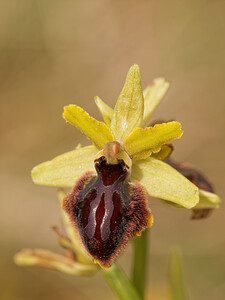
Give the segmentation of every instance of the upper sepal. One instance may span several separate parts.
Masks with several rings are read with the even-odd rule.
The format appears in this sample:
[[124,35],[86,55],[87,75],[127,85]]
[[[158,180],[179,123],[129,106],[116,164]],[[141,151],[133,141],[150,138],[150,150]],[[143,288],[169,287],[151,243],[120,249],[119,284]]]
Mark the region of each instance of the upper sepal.
[[143,115],[144,105],[143,94],[141,84],[141,79],[140,70],[139,66],[135,64],[129,70],[127,76],[126,81],[117,101],[111,122],[111,129],[115,137],[115,140],[122,144],[128,135],[137,127],[141,126]]

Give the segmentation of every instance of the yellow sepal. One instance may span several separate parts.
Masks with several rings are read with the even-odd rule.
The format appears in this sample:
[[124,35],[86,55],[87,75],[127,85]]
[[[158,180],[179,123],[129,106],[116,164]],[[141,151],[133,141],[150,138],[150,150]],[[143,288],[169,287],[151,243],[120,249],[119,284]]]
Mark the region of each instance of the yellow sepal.
[[95,172],[94,161],[95,156],[98,151],[95,147],[91,145],[92,146],[83,147],[68,152],[58,156],[51,160],[42,163],[33,168],[31,173],[34,183],[42,185],[57,186],[66,187],[70,187],[74,186],[76,180],[81,177],[81,175],[89,171],[91,172]]
[[137,127],[141,126],[143,115],[144,105],[143,94],[141,84],[141,79],[140,70],[139,66],[135,64],[129,69],[125,83],[123,88],[120,94],[116,104],[111,122],[111,129],[115,137],[115,140],[122,144],[128,135]]
[[199,203],[193,208],[196,209],[213,209],[218,208],[221,202],[221,200],[219,196],[217,194],[213,193],[200,189],[199,190]]
[[133,162],[131,180],[138,181],[145,189],[147,193],[151,196],[169,201],[177,204],[183,207],[187,208],[191,208],[195,206],[199,201],[199,195],[198,188],[176,170],[167,164],[157,159],[150,157],[150,158],[143,160]]

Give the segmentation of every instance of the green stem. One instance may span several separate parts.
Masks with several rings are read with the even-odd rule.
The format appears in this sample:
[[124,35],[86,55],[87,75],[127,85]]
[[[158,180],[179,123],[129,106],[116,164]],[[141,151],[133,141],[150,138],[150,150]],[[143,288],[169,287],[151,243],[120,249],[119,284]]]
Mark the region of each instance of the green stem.
[[120,300],[141,300],[141,298],[138,293],[136,289],[130,281],[122,269],[115,263],[108,269],[102,269],[102,272],[105,278],[112,290],[113,290]]
[[145,287],[147,272],[147,264],[148,244],[148,230],[146,229],[147,230],[143,231],[141,236],[140,237],[136,237],[133,239],[134,247],[134,261],[133,268],[132,281],[134,285],[138,291],[141,296],[142,299],[144,299]]

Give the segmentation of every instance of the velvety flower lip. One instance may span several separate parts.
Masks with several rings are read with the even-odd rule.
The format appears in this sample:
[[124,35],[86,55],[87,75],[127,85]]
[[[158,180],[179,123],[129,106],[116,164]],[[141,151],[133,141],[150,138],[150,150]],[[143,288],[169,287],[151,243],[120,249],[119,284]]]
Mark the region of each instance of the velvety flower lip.
[[153,221],[151,213],[147,205],[147,199],[144,189],[137,183],[130,183],[126,180],[129,175],[129,170],[122,159],[116,163],[108,163],[106,158],[103,156],[95,160],[95,166],[98,175],[87,173],[78,180],[70,194],[64,199],[63,208],[68,214],[77,231],[80,235],[82,241],[89,253],[102,267],[106,268],[110,267],[113,260],[121,251],[126,245],[129,240],[135,236],[140,234],[146,228],[151,226]]
[[[145,127],[149,118],[162,99],[169,86],[168,82],[162,78],[155,79],[152,84],[142,91],[140,69],[136,64],[129,69],[125,83],[113,110],[98,97],[95,97],[95,101],[103,117],[105,123],[96,120],[81,108],[73,104],[65,106],[63,116],[65,120],[76,127],[92,141],[93,145],[84,147],[80,146],[51,160],[40,164],[32,170],[33,181],[38,184],[55,186],[74,187],[71,192],[65,199],[63,206],[79,235],[89,255],[104,267],[109,267],[112,261],[119,253],[130,239],[141,232],[152,224],[152,217],[150,212],[147,208],[147,195],[160,198],[186,208],[193,208],[199,201],[199,189],[175,169],[163,161],[171,152],[171,147],[167,144],[175,139],[179,139],[183,133],[180,123],[175,121]],[[122,168],[126,174],[125,178],[116,171],[115,180],[108,187],[104,178],[109,178],[117,167]],[[107,251],[112,246],[112,252]],[[101,164],[102,170],[98,169]]]

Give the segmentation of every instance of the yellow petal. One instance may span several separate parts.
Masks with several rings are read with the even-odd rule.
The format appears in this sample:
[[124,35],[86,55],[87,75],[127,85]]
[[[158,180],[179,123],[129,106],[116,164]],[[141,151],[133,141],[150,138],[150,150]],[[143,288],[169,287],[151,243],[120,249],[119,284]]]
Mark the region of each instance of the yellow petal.
[[97,96],[93,99],[95,99],[95,102],[104,120],[106,124],[106,125],[110,127],[111,123],[111,121],[113,114],[113,109],[105,103]]
[[196,209],[211,209],[218,208],[221,202],[221,201],[218,195],[214,193],[209,192],[201,189],[199,189],[199,203],[193,208]]
[[142,126],[145,126],[148,120],[156,108],[163,98],[167,91],[170,85],[168,81],[167,81],[163,78],[157,78],[148,86],[147,87],[143,92],[144,96],[144,114],[143,119]]
[[74,186],[76,180],[82,176],[85,173],[89,171],[91,172],[95,172],[94,161],[94,157],[97,153],[97,149],[93,146],[88,146],[82,148],[76,149],[58,156],[51,160],[42,163],[33,168],[32,173],[32,178],[34,183],[42,185],[69,187]]
[[100,122],[90,116],[88,113],[78,106],[74,105],[70,105],[65,107],[64,106],[64,111],[63,116],[66,121],[75,126],[90,139],[91,139],[94,144],[99,150],[104,148],[104,146],[106,143],[114,140],[112,133],[109,127],[108,127],[102,122]]
[[191,208],[197,204],[199,200],[198,188],[176,170],[167,164],[151,157],[147,159],[134,162],[133,163],[131,180],[138,181],[146,190],[149,195],[155,197],[170,201],[186,208]]
[[14,256],[14,260],[17,265],[22,266],[39,266],[52,269],[68,274],[78,276],[86,276],[91,274],[96,271],[96,267],[94,264],[90,265],[85,265],[77,262],[69,258],[59,255],[47,250],[41,249],[37,249],[33,250],[29,249],[23,249]]
[[[73,246],[78,262],[85,264],[94,264],[95,266],[97,265],[93,263],[93,259],[87,254],[87,252],[84,247],[80,240],[80,239],[75,229],[68,216],[63,209],[62,212],[64,223],[65,228],[68,236]],[[58,197],[61,204],[62,204],[63,200],[66,196],[66,193],[61,188],[58,192]]]
[[123,144],[123,142],[126,138],[133,130],[141,125],[142,121],[144,105],[143,94],[141,84],[141,79],[140,70],[139,66],[135,64],[129,70],[127,76],[126,81],[117,101],[111,123],[111,129],[115,137],[115,140]]
[[124,144],[127,151],[131,158],[137,160],[146,158],[151,155],[152,152],[159,152],[163,144],[170,142],[175,139],[182,137],[183,132],[181,128],[181,123],[173,121],[167,123],[157,124],[153,127],[148,127],[144,129],[142,128],[136,128],[127,138]]
[[173,150],[173,148],[172,144],[166,144],[162,146],[160,151],[158,153],[154,153],[150,156],[152,157],[160,160],[164,160],[163,161],[167,159],[171,154]]

